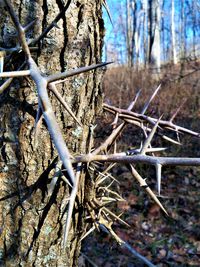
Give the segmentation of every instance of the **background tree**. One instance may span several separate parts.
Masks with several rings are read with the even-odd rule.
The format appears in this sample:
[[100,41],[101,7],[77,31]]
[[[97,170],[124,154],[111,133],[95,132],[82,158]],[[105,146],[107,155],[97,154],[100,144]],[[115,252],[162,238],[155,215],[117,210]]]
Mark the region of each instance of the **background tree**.
[[175,24],[175,13],[174,0],[172,0],[171,3],[171,48],[172,46],[171,50],[172,58],[174,64],[177,64],[177,59],[176,44],[176,39]]
[[161,62],[161,53],[160,42],[161,22],[161,1],[159,0],[151,0],[149,1],[148,12],[148,57],[148,62],[152,67],[156,68],[158,72],[160,72]]
[[[62,244],[67,203],[70,192],[68,187],[61,177],[66,180],[60,170],[57,154],[44,122],[35,141],[34,131],[37,108],[37,98],[34,82],[28,77],[14,80],[9,89],[5,90],[1,96],[0,103],[0,109],[1,117],[0,122],[1,162],[0,181],[1,187],[0,196],[1,200],[0,205],[0,257],[1,265],[17,266],[27,264],[31,266],[76,266],[78,259],[81,243],[80,239],[85,230],[83,202],[87,189],[85,185],[85,172],[81,173],[81,180],[77,196],[79,204],[79,211],[74,215],[67,245],[63,251]],[[31,49],[35,60],[43,73],[48,75],[53,73],[67,70],[99,62],[101,58],[102,42],[104,29],[102,17],[101,2],[97,0],[63,1],[12,1],[12,5],[23,26],[37,19],[28,30],[26,34],[30,42],[34,39],[34,44]],[[69,80],[64,84],[58,85],[59,92],[74,112],[80,125],[66,112],[61,108],[61,104],[51,96],[52,102],[56,116],[71,154],[88,152],[88,142],[92,142],[89,129],[100,109],[102,100],[102,95],[100,83],[103,71],[94,71],[93,73],[83,74]],[[11,48],[19,44],[16,37],[16,31],[5,7],[1,8],[0,25],[2,32],[0,42],[2,48],[7,51],[4,70],[17,70],[24,61],[24,54],[18,47],[13,53]],[[52,182],[57,174],[59,178],[52,192]],[[50,25],[54,27],[41,37],[37,39]],[[4,80],[0,80],[2,85]]]
[[[177,1],[173,0],[169,1],[153,0],[126,0],[118,1],[108,0],[108,5],[112,6],[111,13],[114,22],[113,24],[114,30],[111,26],[106,29],[109,34],[107,34],[105,39],[107,44],[112,44],[116,51],[115,56],[118,52],[119,63],[135,66],[137,62],[136,58],[138,58],[140,67],[146,66],[147,67],[154,62],[153,68],[159,69],[162,61],[163,65],[170,62],[174,62],[175,64],[185,58],[193,58],[198,57],[199,16],[199,1],[195,1],[191,0],[187,1]],[[106,15],[104,19],[108,19]],[[108,59],[112,60],[112,56]]]

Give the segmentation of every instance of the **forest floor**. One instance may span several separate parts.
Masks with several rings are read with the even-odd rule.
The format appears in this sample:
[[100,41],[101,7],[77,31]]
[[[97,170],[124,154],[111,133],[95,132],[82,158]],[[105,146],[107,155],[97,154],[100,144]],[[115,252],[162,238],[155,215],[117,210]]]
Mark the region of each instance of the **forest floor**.
[[[154,264],[159,267],[172,266],[200,266],[200,167],[169,167],[163,169],[162,178],[162,188],[160,200],[170,215],[166,216],[160,209],[146,194],[132,177],[128,171],[124,166],[113,168],[112,174],[120,183],[120,187],[115,188],[123,197],[125,201],[112,206],[111,210],[118,214],[123,213],[123,218],[131,227],[127,227],[115,222],[112,229],[125,241],[129,243],[134,249],[147,258]],[[164,96],[159,96],[150,111],[151,114],[157,114],[157,118],[163,111],[169,117],[174,111],[176,106],[183,102],[183,98],[186,98],[186,104],[179,115],[178,124],[184,126],[200,131],[199,126],[199,101],[200,89],[198,75],[196,75],[176,83],[165,85],[163,90]],[[95,231],[84,241],[82,251],[82,257],[85,258],[85,266],[112,267],[141,267],[146,265],[130,254],[126,249],[122,249],[113,238],[102,232]],[[127,100],[131,100],[129,93],[133,94],[138,88],[152,88],[155,81],[150,83],[150,79],[146,79],[136,76],[132,72],[128,78],[126,73],[116,70],[111,70],[107,75],[104,84],[106,97],[105,99],[115,105],[128,106]],[[200,157],[200,152],[198,148],[200,144],[200,139],[184,136],[181,141],[183,140],[181,147],[175,147],[169,146],[169,152],[164,155],[187,156]],[[156,193],[156,184],[155,171],[152,167],[144,166],[136,166],[137,170],[147,179],[148,184],[152,190]],[[135,142],[134,133],[138,138],[138,134],[129,128],[123,135],[120,140],[119,149],[123,149],[123,145],[128,146],[134,146]],[[100,122],[100,129],[104,135],[107,130]],[[126,76],[126,83],[123,81]],[[147,92],[142,101],[146,98]],[[132,89],[127,91],[127,87]]]
[[[147,258],[157,266],[163,267],[168,266],[200,266],[200,177],[200,170],[188,168],[183,170],[178,168],[165,170],[162,185],[162,196],[161,201],[169,213],[169,217],[165,216],[158,206],[152,202],[131,177],[129,177],[129,173],[124,171],[118,178],[121,183],[120,188],[126,200],[125,202],[119,202],[115,211],[118,214],[125,212],[123,217],[130,226],[130,228],[124,226],[116,223],[113,228],[118,235],[125,241],[129,243],[134,249]],[[97,231],[84,241],[83,252],[95,265],[85,265],[88,266],[121,267],[135,267],[146,266],[131,255],[127,250],[121,249],[115,240],[105,233]]]

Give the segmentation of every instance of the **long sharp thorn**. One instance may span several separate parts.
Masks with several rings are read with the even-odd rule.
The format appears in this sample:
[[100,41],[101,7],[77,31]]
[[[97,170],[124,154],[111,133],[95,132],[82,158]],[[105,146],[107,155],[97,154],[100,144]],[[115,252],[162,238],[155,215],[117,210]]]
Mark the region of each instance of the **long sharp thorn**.
[[110,214],[108,215],[110,215],[119,221],[123,224],[129,227],[130,227],[130,225],[116,215],[108,209],[105,207],[103,207],[104,211],[106,211],[106,212]]
[[178,142],[181,143],[180,140],[179,132],[177,131],[176,130],[176,134]]
[[172,116],[170,120],[170,122],[174,122],[173,121],[177,115],[180,111],[184,104],[186,103],[187,99],[183,100],[183,102],[181,104]]
[[82,126],[82,125],[78,120],[72,111],[69,107],[67,103],[66,103],[61,95],[56,88],[55,84],[54,83],[50,83],[52,84],[49,84],[48,88],[52,91],[61,104],[63,105],[66,110],[79,125]]
[[160,164],[156,164],[155,168],[156,166],[156,172],[157,182],[158,194],[160,197],[161,185],[161,179],[162,165]]
[[110,124],[113,126],[113,129],[116,128],[117,122],[118,122],[119,114],[117,111],[114,121]]
[[97,69],[98,68],[103,67],[109,64],[114,63],[112,62],[106,62],[104,63],[95,64],[88,66],[84,67],[80,67],[80,68],[68,71],[61,73],[54,74],[47,77],[46,78],[46,79],[48,83],[59,80],[66,79],[66,78],[86,72]]
[[35,123],[34,136],[34,149],[36,149],[38,144],[38,138],[39,134],[42,121],[43,116],[42,111],[41,107],[40,109],[40,104],[38,107]]
[[145,113],[149,106],[152,101],[160,89],[161,87],[161,83],[156,89],[148,101],[143,108],[141,113],[144,114],[145,114]]
[[167,150],[167,148],[162,147],[158,148],[160,147],[156,148],[148,148],[146,152],[149,153],[158,152]]
[[139,90],[138,91],[136,94],[135,98],[130,104],[127,110],[130,111],[132,110],[138,99],[140,95],[142,90],[141,89]]
[[76,177],[72,190],[69,202],[69,204],[67,218],[65,226],[64,234],[63,247],[64,248],[65,248],[68,238],[70,228],[71,224],[72,215],[75,202],[75,200],[78,188],[80,175],[81,171],[81,167],[82,165],[83,164],[79,163],[77,165],[77,170]]
[[92,232],[97,228],[93,225],[85,234],[81,239],[81,241],[84,239]]
[[13,78],[10,78],[6,80],[0,87],[0,94],[2,94],[10,85],[13,80]]
[[147,188],[145,188],[146,191],[151,197],[155,202],[165,213],[165,214],[169,216],[168,212],[166,210],[156,196],[153,192],[148,186]]
[[60,29],[60,28],[56,22],[53,22],[53,26],[58,29]]
[[146,182],[145,179],[143,179],[133,166],[134,165],[130,164],[130,169],[132,174],[140,184],[141,188],[142,186],[150,196],[158,205],[168,216],[168,214],[167,212],[161,203],[153,192],[149,187]]
[[25,26],[23,28],[25,32],[29,30],[38,20],[39,19],[35,19],[29,23]]
[[0,73],[3,73],[4,63],[5,51],[0,51]]
[[53,176],[50,184],[48,188],[48,196],[51,196],[55,188],[57,181],[61,174],[61,170],[62,162],[60,161],[59,160],[56,164],[54,176]]
[[147,150],[149,145],[150,145],[154,135],[157,129],[162,116],[161,116],[154,126],[152,130],[149,135],[145,141],[143,146],[141,150],[141,154],[140,152],[141,155],[145,155],[145,154]]
[[165,135],[162,135],[162,138],[168,141],[177,145],[181,145],[181,143]]

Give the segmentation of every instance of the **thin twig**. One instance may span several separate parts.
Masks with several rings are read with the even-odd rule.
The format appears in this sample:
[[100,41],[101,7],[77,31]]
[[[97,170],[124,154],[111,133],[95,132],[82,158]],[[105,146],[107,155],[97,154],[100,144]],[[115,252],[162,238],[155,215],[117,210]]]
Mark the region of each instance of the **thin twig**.
[[[158,121],[155,118],[138,113],[134,112],[128,111],[124,109],[117,108],[107,104],[104,104],[103,107],[105,110],[110,112],[114,114],[117,112],[119,113],[119,118],[123,118],[132,119],[140,122],[143,121],[149,122],[150,124],[155,125],[155,123]],[[199,133],[188,129],[177,125],[170,121],[162,120],[160,120],[159,125],[164,128],[174,131],[189,134],[198,137],[200,137],[200,135]]]
[[122,240],[122,246],[121,244],[122,249],[123,247],[127,248],[129,252],[137,258],[139,259],[147,265],[147,266],[151,267],[155,267],[157,266],[152,263],[146,258],[139,253],[132,247],[126,242]]

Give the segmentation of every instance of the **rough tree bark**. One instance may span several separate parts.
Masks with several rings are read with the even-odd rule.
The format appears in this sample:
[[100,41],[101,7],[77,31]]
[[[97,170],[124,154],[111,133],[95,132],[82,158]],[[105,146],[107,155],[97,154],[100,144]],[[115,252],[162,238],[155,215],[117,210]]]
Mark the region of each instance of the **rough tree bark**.
[[[65,182],[59,179],[52,194],[49,189],[57,160],[57,153],[52,143],[44,121],[41,127],[36,149],[34,143],[34,124],[37,107],[37,97],[33,81],[28,78],[23,79],[15,79],[9,89],[1,95],[0,100],[0,199],[0,266],[76,266],[81,246],[80,239],[84,232],[84,200],[88,189],[85,185],[85,173],[81,175],[79,190],[76,203],[76,213],[73,217],[73,221],[67,246],[63,252],[62,245],[63,233],[66,216],[66,206],[68,202],[69,189]],[[87,65],[101,61],[102,41],[104,30],[100,0],[57,0],[45,1],[17,0],[12,2],[23,26],[37,17],[38,21],[28,34],[29,39],[37,36],[45,29],[62,9],[64,4],[69,3],[67,11],[58,24],[40,43],[34,57],[40,68],[44,73],[52,73]],[[83,126],[78,125],[51,95],[51,98],[55,113],[69,149],[72,155],[86,153],[90,139],[89,126],[94,123],[96,115],[100,112],[102,100],[101,82],[102,71],[98,70],[90,73],[80,75],[70,79],[59,87],[59,91],[72,109]],[[0,46],[7,47],[15,45],[14,29],[6,10],[1,7],[0,25],[1,29]],[[9,70],[18,68],[23,59],[22,53],[15,53],[11,62],[9,61],[5,67]]]

